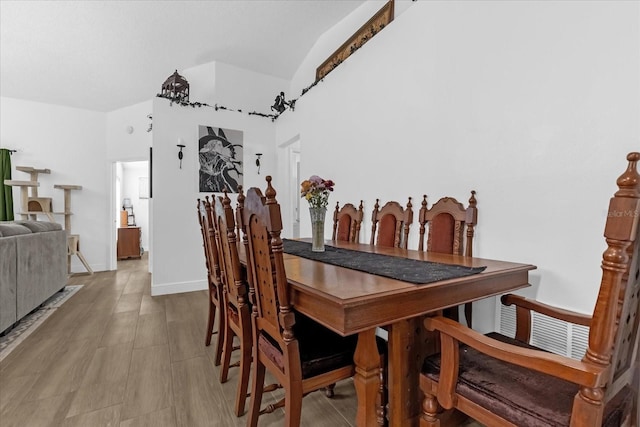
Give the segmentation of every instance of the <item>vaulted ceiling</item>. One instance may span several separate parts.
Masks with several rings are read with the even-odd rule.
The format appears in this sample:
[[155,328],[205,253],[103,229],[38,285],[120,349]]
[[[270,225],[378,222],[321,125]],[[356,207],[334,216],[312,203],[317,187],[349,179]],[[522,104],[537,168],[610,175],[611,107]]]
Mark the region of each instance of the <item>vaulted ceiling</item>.
[[206,1],[150,0],[85,0],[61,1],[1,0],[0,8],[0,95],[5,96],[99,111],[110,111],[150,99],[158,92],[161,84],[175,69],[180,70],[213,61],[219,61],[272,76],[290,79],[318,37],[362,4],[364,0],[211,0]]

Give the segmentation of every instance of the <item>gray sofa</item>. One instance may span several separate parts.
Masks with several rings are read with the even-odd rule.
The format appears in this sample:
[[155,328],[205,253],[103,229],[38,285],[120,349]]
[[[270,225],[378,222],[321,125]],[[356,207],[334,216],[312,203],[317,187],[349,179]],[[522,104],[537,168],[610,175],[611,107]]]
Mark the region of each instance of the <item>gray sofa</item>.
[[65,287],[67,279],[67,235],[60,224],[48,222],[34,221],[16,221],[12,222],[0,222],[0,333],[4,332],[37,307],[57,292]]

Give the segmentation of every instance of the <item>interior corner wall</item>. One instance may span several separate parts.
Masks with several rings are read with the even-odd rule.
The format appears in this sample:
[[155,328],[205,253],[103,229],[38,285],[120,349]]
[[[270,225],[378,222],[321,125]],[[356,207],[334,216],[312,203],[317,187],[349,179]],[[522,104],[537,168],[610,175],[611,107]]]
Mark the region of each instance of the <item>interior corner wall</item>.
[[191,102],[195,102],[206,103],[213,106],[217,101],[216,96],[216,62],[210,62],[180,71],[180,73],[189,83],[189,98]]
[[186,69],[182,73],[189,83],[190,88],[190,102],[206,103],[212,106],[216,105],[233,110],[240,110],[245,113],[254,112],[265,114],[271,114],[275,113],[269,108],[273,104],[276,96],[282,91],[286,92],[289,86],[288,80],[262,74],[228,64],[217,61]]
[[[301,150],[301,176],[317,174],[337,182],[329,203],[364,202],[366,213],[360,239],[369,241],[370,214],[376,199],[405,203],[410,195],[416,214],[424,193],[431,203],[449,195],[466,204],[472,189],[477,191],[479,215],[474,248],[475,256],[535,264],[538,268],[530,274],[534,294],[542,301],[587,313],[592,311],[600,281],[600,263],[605,244],[602,237],[609,199],[616,190],[616,180],[626,167],[626,153],[640,150],[640,45],[639,2],[533,2],[453,1],[445,2],[418,2],[363,46],[297,101],[295,112],[286,112],[276,122],[276,145],[299,135]],[[418,248],[418,225],[413,223],[408,247]],[[309,216],[301,215],[301,236],[310,234]],[[280,163],[276,179],[284,179],[288,169]]]
[[[53,105],[11,98],[1,97],[0,105],[0,146],[19,150],[12,157],[12,178],[16,180],[29,180],[29,174],[15,170],[15,166],[28,166],[51,169],[51,174],[40,174],[38,192],[40,197],[52,197],[53,210],[59,212],[64,209],[64,191],[54,188],[54,184],[81,185],[84,189],[71,192],[72,232],[80,235],[81,250],[93,270],[100,271],[108,269],[108,226],[109,222],[108,213],[109,188],[107,183],[106,144],[106,113]],[[85,272],[86,270],[77,258],[72,257],[71,272]],[[16,187],[13,191],[15,213],[20,212],[20,190]],[[64,225],[64,216],[55,214],[56,221]],[[41,221],[47,217],[39,217]]]
[[[275,157],[273,147],[275,136],[275,126],[269,119],[236,112],[220,110],[216,111],[210,107],[193,108],[175,105],[171,106],[167,99],[157,98],[153,101],[153,164],[152,169],[153,201],[150,205],[152,221],[151,230],[152,239],[150,243],[154,261],[151,294],[157,295],[207,289],[206,269],[196,208],[196,200],[213,194],[199,192],[198,126],[202,125],[243,131],[243,185],[246,190],[253,186],[265,187],[264,176],[275,173]],[[184,145],[182,167],[179,167],[178,150],[177,144],[180,139]],[[256,152],[263,153],[260,175],[255,165]],[[231,193],[230,197],[235,204],[235,195]]]
[[112,162],[115,161],[129,161],[148,160],[149,154],[149,148],[152,142],[152,135],[149,129],[153,121],[149,116],[151,115],[153,106],[150,100],[112,111],[107,114],[107,128],[106,132],[107,150],[107,159]]

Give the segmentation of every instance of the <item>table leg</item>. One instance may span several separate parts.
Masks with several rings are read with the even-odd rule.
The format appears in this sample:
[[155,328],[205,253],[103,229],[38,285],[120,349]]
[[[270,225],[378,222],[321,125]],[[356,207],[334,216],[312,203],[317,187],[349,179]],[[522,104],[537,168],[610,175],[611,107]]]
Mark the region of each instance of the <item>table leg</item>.
[[375,329],[364,331],[358,334],[358,341],[354,357],[354,361],[356,365],[355,371],[354,381],[358,404],[356,420],[356,425],[360,427],[370,427],[377,426],[376,409],[376,401],[379,389],[379,385],[380,359],[376,343]]
[[388,340],[388,388],[389,412],[388,416],[390,426],[418,426],[422,400],[422,396],[419,386],[419,375],[425,355],[433,353],[435,344],[433,334],[428,333],[423,325],[424,316],[420,316],[395,323],[388,327],[389,336]]

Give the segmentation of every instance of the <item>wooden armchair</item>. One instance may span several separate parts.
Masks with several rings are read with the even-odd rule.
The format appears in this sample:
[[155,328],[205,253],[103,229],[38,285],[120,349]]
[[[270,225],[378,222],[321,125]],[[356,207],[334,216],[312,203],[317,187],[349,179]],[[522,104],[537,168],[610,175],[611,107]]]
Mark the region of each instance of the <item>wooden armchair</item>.
[[[431,208],[427,208],[427,195],[423,196],[422,206],[419,212],[419,250],[468,256],[472,257],[472,250],[475,226],[477,222],[477,201],[475,197],[476,192],[471,190],[471,196],[469,200],[469,206],[466,208],[454,198],[446,197],[439,199]],[[468,326],[472,328],[472,303],[468,302],[464,306],[465,319]],[[458,307],[452,307],[444,311],[445,316],[458,321]],[[424,243],[427,224],[428,230],[426,248]]]
[[[286,427],[300,426],[303,396],[313,391],[324,388],[340,380],[351,377],[354,372],[353,357],[357,337],[342,337],[295,311],[291,304],[283,257],[283,244],[280,236],[282,227],[280,207],[275,198],[276,193],[271,184],[271,176],[266,176],[267,188],[264,196],[258,188],[252,188],[247,192],[242,212],[243,222],[242,227],[246,232],[248,243],[247,258],[250,292],[253,304],[252,318],[253,334],[253,351],[251,401],[247,423],[249,427],[256,427],[260,413],[271,412],[277,407],[284,406]],[[260,411],[266,369],[274,376],[285,390],[285,398],[277,404],[268,406],[264,411]]]
[[345,204],[341,209],[338,202],[336,205],[333,217],[333,229],[332,240],[346,241],[351,242],[359,242],[360,230],[363,217],[363,202],[361,201],[358,209],[356,209],[354,205],[350,203]]
[[225,190],[224,197],[215,199],[215,209],[216,235],[222,267],[223,281],[225,288],[225,299],[221,309],[226,312],[226,319],[223,340],[222,362],[220,370],[220,380],[223,384],[228,378],[231,354],[234,349],[234,337],[238,337],[240,354],[238,364],[239,368],[238,383],[235,404],[235,416],[241,416],[244,412],[247,394],[251,361],[252,341],[250,311],[248,300],[248,288],[239,259],[234,214],[230,199]]
[[215,243],[213,220],[211,214],[211,206],[207,195],[206,201],[198,199],[197,206],[198,218],[201,230],[207,271],[209,310],[208,320],[205,339],[205,345],[210,346],[212,335],[216,333],[213,329],[215,324],[216,316],[216,311],[218,314],[218,330],[219,334],[216,346],[214,362],[216,366],[220,365],[222,355],[223,333],[225,329],[226,317],[222,309],[223,293],[217,247]]
[[[638,396],[631,383],[638,350],[640,312],[640,176],[637,170],[640,153],[630,153],[627,157],[630,165],[617,181],[619,188],[610,202],[604,234],[608,246],[603,255],[601,284],[592,317],[553,308],[515,295],[503,296],[503,303],[515,305],[518,324],[515,340],[496,333],[485,336],[444,317],[435,317],[424,320],[427,330],[439,331],[441,342],[441,354],[426,358],[420,377],[420,386],[425,395],[421,420],[421,427],[437,427],[452,411],[441,412],[441,408],[448,409],[455,408],[488,426],[633,426],[637,424]],[[530,324],[529,316],[531,309],[565,321],[590,326],[588,349],[581,361],[543,351],[528,344]]]
[[413,214],[411,200],[409,196],[407,207],[403,208],[398,202],[393,201],[387,202],[381,209],[379,206],[379,199],[376,199],[376,203],[372,215],[372,221],[371,244],[374,245],[389,247],[397,247],[406,249],[410,226],[413,221]]

